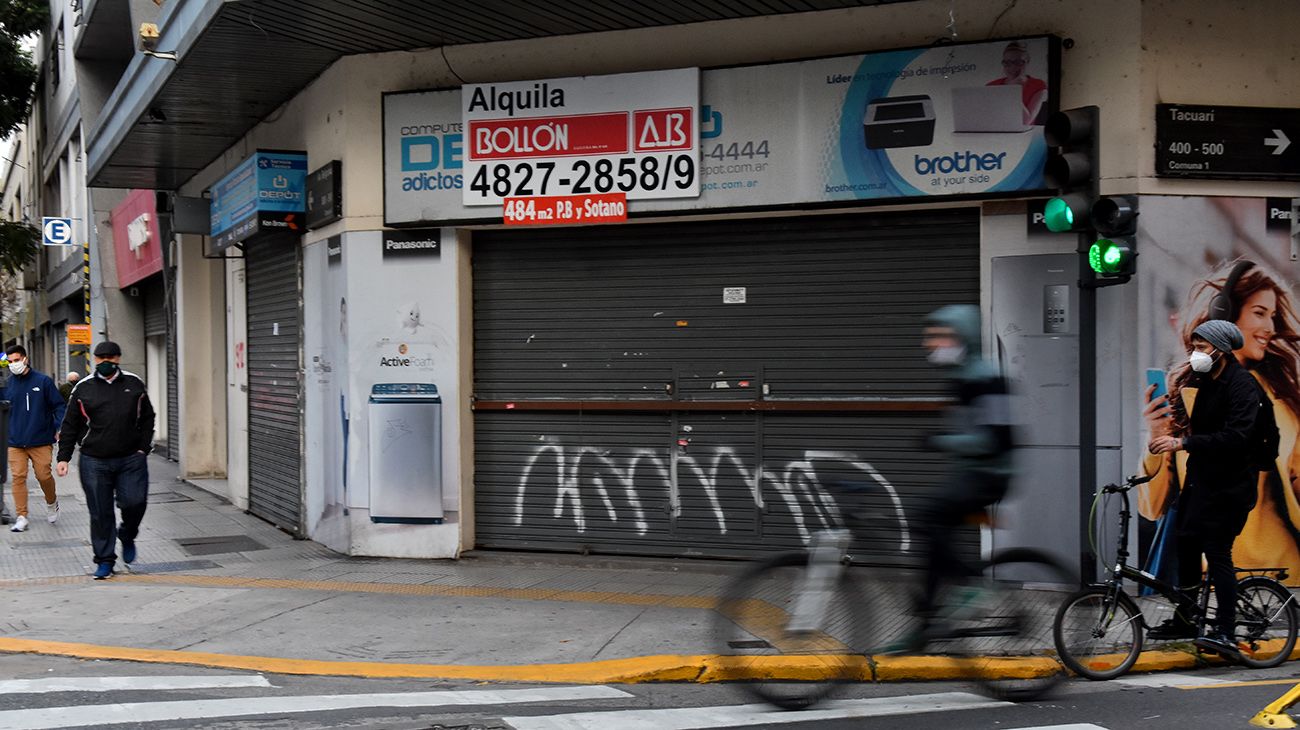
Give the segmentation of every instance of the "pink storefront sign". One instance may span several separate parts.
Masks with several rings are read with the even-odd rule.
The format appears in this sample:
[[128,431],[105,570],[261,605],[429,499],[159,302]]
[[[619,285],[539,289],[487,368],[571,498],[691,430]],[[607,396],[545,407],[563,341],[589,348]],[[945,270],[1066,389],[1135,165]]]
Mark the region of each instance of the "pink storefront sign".
[[160,231],[158,224],[154,190],[133,190],[122,203],[112,210],[110,215],[119,287],[126,287],[162,270],[162,251]]

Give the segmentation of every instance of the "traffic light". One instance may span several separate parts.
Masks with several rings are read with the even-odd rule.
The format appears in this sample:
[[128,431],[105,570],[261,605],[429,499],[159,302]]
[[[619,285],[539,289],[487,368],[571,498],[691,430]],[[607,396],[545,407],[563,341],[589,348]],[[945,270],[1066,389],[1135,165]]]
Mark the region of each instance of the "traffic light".
[[1088,257],[1089,265],[1096,277],[1095,285],[1102,286],[1127,282],[1136,271],[1136,221],[1138,214],[1136,198],[1131,196],[1110,196],[1097,199],[1091,207],[1091,225],[1098,235],[1089,248]]
[[1060,194],[1047,202],[1044,213],[1046,226],[1053,232],[1081,231],[1090,228],[1092,202],[1098,197],[1098,163],[1099,153],[1098,130],[1098,107],[1088,106],[1069,110],[1059,111],[1049,117],[1044,128],[1045,141],[1054,149],[1049,152],[1044,168],[1044,177],[1048,186],[1058,190]]
[[1121,284],[1130,280],[1136,269],[1136,233],[1137,199],[1131,196],[1101,196],[1099,188],[1099,110],[1094,105],[1055,112],[1048,119],[1044,128],[1045,141],[1051,148],[1044,166],[1044,178],[1048,186],[1058,189],[1058,195],[1047,202],[1044,211],[1044,223],[1052,232],[1079,232],[1079,253],[1086,254],[1087,267],[1081,282],[1082,286],[1093,288]]

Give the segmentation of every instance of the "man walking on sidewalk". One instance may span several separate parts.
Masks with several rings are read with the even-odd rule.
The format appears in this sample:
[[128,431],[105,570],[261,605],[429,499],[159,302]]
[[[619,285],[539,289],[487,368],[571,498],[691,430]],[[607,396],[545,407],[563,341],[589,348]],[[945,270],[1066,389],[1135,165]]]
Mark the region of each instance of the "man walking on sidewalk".
[[[60,477],[67,474],[70,460],[77,445],[81,446],[79,473],[90,514],[92,543],[96,565],[95,580],[106,579],[112,575],[117,556],[113,550],[120,537],[124,563],[133,563],[136,557],[135,540],[146,508],[148,477],[147,456],[152,447],[155,414],[142,379],[120,369],[121,349],[116,343],[105,341],[95,347],[95,374],[80,381],[72,392],[60,433],[57,472]],[[116,525],[115,502],[121,511],[121,525]]]
[[48,522],[55,523],[59,510],[55,481],[51,472],[52,449],[59,425],[64,417],[65,403],[52,378],[31,368],[27,360],[27,353],[23,345],[11,345],[6,351],[10,376],[0,397],[10,402],[8,434],[8,464],[12,479],[12,489],[16,516],[11,531],[22,532],[29,527],[27,478],[29,461],[44,495]]

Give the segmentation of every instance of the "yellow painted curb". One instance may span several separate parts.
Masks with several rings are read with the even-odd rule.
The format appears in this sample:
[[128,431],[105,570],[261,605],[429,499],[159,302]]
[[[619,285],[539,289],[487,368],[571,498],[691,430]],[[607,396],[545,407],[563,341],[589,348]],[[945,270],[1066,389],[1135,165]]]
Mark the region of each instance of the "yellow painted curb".
[[657,681],[695,681],[708,657],[687,655],[661,655],[579,663],[520,665],[440,665],[312,660],[107,646],[79,643],[43,641],[0,637],[0,652],[65,656],[86,659],[116,660],[168,664],[184,664],[282,674],[384,678],[429,678],[492,681],[591,683],[631,683]]
[[694,681],[704,683],[769,679],[800,681],[826,680],[832,678],[844,681],[874,681],[873,663],[868,658],[860,656],[847,657],[842,655],[822,656],[815,655],[795,656],[738,656],[717,655],[704,657],[702,670]]
[[[766,679],[801,681],[821,680],[832,676],[845,681],[894,681],[949,680],[971,678],[969,663],[947,656],[887,657],[875,658],[813,655],[796,657],[771,656],[755,657],[716,655],[657,655],[589,662],[522,665],[451,665],[313,660],[109,646],[0,637],[0,653],[23,653],[92,659],[190,665],[281,674],[378,678],[417,678],[512,682],[568,683],[587,684],[659,682],[695,682],[704,683]],[[1037,675],[1043,671],[1047,660],[1039,658],[993,659],[994,664],[980,663],[979,674],[1012,677]],[[1197,665],[1197,657],[1178,651],[1145,651],[1133,671],[1142,672],[1189,668]]]

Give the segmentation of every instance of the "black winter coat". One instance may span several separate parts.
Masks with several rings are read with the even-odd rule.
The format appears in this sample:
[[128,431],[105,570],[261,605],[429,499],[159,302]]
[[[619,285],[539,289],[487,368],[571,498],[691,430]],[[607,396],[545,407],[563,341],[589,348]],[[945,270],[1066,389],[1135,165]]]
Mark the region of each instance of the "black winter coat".
[[1239,531],[1247,514],[1255,505],[1259,470],[1252,465],[1251,442],[1255,421],[1262,400],[1266,397],[1254,377],[1232,357],[1228,356],[1223,371],[1216,377],[1199,373],[1187,384],[1197,388],[1184,448],[1188,452],[1187,471],[1178,503],[1180,533],[1198,533],[1219,528]]
[[80,447],[84,455],[100,458],[117,458],[137,452],[150,453],[155,423],[155,413],[142,380],[127,371],[121,371],[111,383],[97,375],[81,379],[73,390],[65,414],[59,438],[58,461],[65,462],[70,460],[76,447]]

